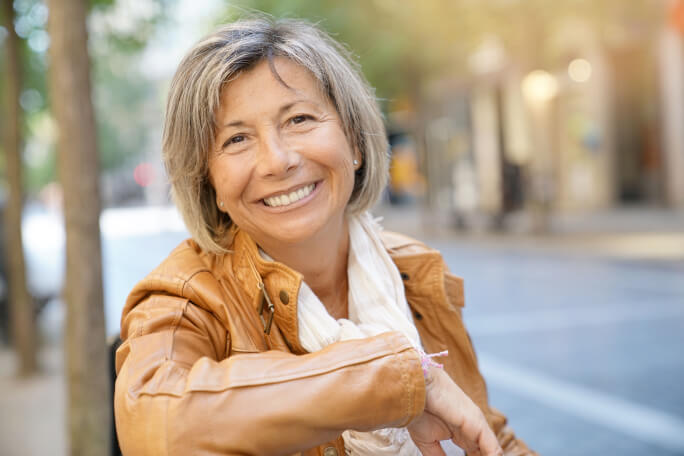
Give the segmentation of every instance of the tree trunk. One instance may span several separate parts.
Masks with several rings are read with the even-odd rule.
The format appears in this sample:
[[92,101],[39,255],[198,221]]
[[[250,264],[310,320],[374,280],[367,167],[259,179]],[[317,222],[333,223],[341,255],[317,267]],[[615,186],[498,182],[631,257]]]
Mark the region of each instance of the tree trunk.
[[91,97],[90,68],[87,46],[86,7],[85,0],[49,0],[48,30],[50,37],[50,52],[49,81],[52,109],[58,128],[58,170],[63,191],[66,237],[66,277],[64,295],[67,306],[66,327],[66,342],[69,437],[72,455],[104,455],[109,451],[110,407],[103,303],[101,246],[99,228],[99,170],[94,113]]
[[6,91],[5,130],[5,166],[8,194],[4,216],[4,236],[8,282],[12,341],[18,356],[20,376],[27,376],[36,372],[37,365],[34,308],[31,297],[27,289],[21,227],[21,220],[23,203],[21,147],[22,139],[22,119],[19,101],[21,80],[19,41],[14,28],[14,15],[13,2],[9,0],[2,0],[2,15],[4,19],[4,25],[8,33],[6,40],[6,66],[5,87]]

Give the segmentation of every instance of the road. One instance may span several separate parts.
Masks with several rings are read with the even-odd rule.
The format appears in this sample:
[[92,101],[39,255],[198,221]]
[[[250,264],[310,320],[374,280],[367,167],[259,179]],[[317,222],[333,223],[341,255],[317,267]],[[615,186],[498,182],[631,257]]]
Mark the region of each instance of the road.
[[[539,248],[507,238],[477,239],[453,235],[433,237],[414,232],[442,253],[451,270],[465,279],[466,303],[464,314],[488,385],[491,403],[506,413],[517,433],[542,455],[573,456],[594,454],[668,456],[684,454],[684,259],[642,259],[597,253],[591,243],[583,249],[566,238],[546,240],[547,248]],[[10,351],[0,348],[0,455],[65,454],[63,362],[59,344],[63,314],[60,302],[55,300],[41,315],[41,327],[47,343],[42,355],[43,374],[29,381],[18,381],[11,376],[13,359]],[[129,289],[186,236],[178,217],[167,211],[127,210],[104,213],[103,224],[106,313],[108,334],[116,333],[124,299]],[[33,243],[43,249],[29,254],[47,282],[55,282],[55,264],[42,264],[61,260],[59,255],[45,254],[56,245],[44,241]],[[390,229],[407,225],[401,220],[389,220]],[[49,225],[41,218],[41,233]]]
[[451,270],[465,279],[466,303],[464,317],[473,339],[489,388],[491,403],[506,413],[517,433],[543,455],[575,456],[594,454],[669,456],[684,455],[684,262],[619,260],[588,255],[528,251],[442,240],[430,243],[442,252]]

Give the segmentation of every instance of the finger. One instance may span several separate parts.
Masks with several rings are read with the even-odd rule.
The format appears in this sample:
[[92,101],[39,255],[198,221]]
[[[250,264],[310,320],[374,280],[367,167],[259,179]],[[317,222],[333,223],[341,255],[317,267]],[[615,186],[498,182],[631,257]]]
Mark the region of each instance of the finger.
[[463,434],[462,430],[455,429],[452,435],[451,441],[459,447],[469,456],[479,456],[479,448],[477,444],[477,439],[474,437],[468,438]]
[[465,413],[464,412],[465,418],[461,427],[456,429],[454,436],[459,436],[463,441],[466,447],[465,448],[469,453],[475,451],[479,451],[480,442],[486,426],[488,430],[488,426],[480,412],[474,405],[473,408]]
[[455,438],[451,440],[453,442],[462,449],[463,449],[468,456],[481,456],[479,447],[475,444],[461,438]]
[[433,443],[422,444],[418,444],[417,446],[423,456],[446,456],[446,454],[438,442],[431,442]]
[[492,448],[499,448],[498,443],[493,433],[487,423],[483,415],[477,409],[477,413],[475,413],[465,420],[462,427],[454,429],[452,436],[454,443],[462,447],[469,456],[489,456],[488,451]]
[[478,443],[480,448],[480,452],[482,456],[503,456],[503,452],[494,433],[493,432],[486,422],[483,422],[484,426],[482,430],[478,439]]

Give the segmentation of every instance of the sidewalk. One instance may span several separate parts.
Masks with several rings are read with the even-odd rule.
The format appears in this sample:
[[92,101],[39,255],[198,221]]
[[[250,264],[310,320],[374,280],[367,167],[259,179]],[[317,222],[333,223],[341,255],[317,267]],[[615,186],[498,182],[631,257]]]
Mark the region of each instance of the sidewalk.
[[440,241],[484,247],[519,251],[570,254],[634,260],[645,260],[684,261],[684,212],[653,208],[618,208],[592,213],[557,214],[550,216],[549,232],[542,234],[531,233],[531,222],[529,214],[521,212],[512,214],[506,220],[506,230],[493,230],[487,227],[488,221],[483,217],[475,218],[472,229],[459,229],[449,215],[439,214],[418,206],[398,206],[382,205],[375,208],[374,215],[382,218],[382,224],[386,229],[403,233],[425,241]]
[[20,379],[15,376],[16,369],[14,352],[4,346],[0,346],[0,453],[4,456],[48,455],[58,456],[66,455],[66,433],[67,425],[65,421],[66,388],[63,367],[63,357],[60,345],[51,345],[42,347],[39,356],[40,373],[32,378]]

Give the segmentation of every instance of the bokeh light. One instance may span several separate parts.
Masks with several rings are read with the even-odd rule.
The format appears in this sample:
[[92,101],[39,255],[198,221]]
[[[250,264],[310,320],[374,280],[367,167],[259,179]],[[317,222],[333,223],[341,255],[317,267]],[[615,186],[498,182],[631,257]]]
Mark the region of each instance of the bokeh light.
[[155,176],[153,167],[150,163],[144,162],[137,165],[134,170],[134,179],[136,183],[142,187],[146,187],[150,185],[153,181]]
[[543,70],[535,70],[528,74],[522,81],[522,88],[523,94],[527,100],[533,103],[542,103],[550,100],[558,93],[558,83],[555,77],[549,73]]
[[579,58],[571,61],[568,67],[568,74],[571,79],[576,82],[581,83],[587,82],[591,78],[592,72],[592,68],[591,63],[584,59]]

